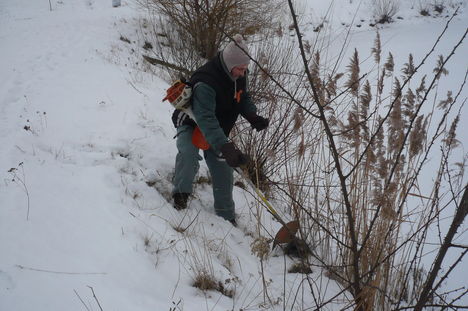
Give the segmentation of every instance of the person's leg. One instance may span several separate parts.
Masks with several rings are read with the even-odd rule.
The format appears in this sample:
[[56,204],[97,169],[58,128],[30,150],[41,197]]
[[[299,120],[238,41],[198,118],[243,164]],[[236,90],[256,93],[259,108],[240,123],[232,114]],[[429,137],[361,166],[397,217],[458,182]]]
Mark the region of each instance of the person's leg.
[[199,169],[199,162],[202,158],[199,154],[199,150],[191,142],[193,130],[193,127],[188,125],[182,125],[177,130],[177,139],[176,143],[178,151],[175,163],[175,172],[173,180],[173,188],[172,193],[176,209],[182,209],[186,207],[188,196],[192,193],[193,187],[193,181]]
[[235,221],[235,205],[232,197],[233,187],[233,169],[228,165],[224,159],[220,158],[210,149],[204,152],[206,162],[211,174],[212,180],[215,213],[219,216],[229,221]]

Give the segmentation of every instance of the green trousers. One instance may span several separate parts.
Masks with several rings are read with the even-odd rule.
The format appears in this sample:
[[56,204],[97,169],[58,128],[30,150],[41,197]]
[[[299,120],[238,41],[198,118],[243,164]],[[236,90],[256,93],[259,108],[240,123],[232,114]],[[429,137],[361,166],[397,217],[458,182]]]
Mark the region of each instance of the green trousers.
[[[202,159],[199,153],[199,149],[193,145],[191,141],[194,128],[189,125],[183,125],[177,128],[177,147],[178,151],[175,164],[175,174],[173,180],[173,193],[193,193],[193,181],[199,169],[199,163]],[[204,152],[204,157],[210,172],[212,182],[214,201],[214,208],[217,215],[227,220],[233,220],[235,217],[235,205],[232,197],[233,187],[233,169],[210,148]]]

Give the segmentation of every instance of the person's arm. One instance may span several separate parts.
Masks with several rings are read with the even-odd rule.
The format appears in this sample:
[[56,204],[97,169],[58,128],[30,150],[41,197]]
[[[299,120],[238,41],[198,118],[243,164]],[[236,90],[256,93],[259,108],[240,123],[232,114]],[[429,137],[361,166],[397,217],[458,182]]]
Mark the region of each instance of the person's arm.
[[249,157],[245,155],[231,142],[229,142],[216,117],[216,93],[211,87],[203,83],[195,85],[193,96],[192,109],[197,123],[206,140],[215,151],[221,153],[225,159],[227,164],[232,167],[236,167],[247,164]]
[[240,113],[243,117],[247,119],[249,116],[256,115],[257,111],[257,110],[256,106],[252,102],[250,94],[247,92],[241,96],[241,99],[239,104],[240,106]]
[[258,115],[256,106],[253,104],[250,96],[247,92],[241,99],[240,106],[241,104],[241,115],[250,123],[252,127],[258,131],[264,130],[264,129],[268,127],[269,123],[269,119]]
[[228,140],[221,127],[216,117],[216,92],[207,84],[201,82],[196,85],[193,91],[192,108],[196,120],[196,122],[208,143],[216,150],[219,151],[222,145],[226,144]]

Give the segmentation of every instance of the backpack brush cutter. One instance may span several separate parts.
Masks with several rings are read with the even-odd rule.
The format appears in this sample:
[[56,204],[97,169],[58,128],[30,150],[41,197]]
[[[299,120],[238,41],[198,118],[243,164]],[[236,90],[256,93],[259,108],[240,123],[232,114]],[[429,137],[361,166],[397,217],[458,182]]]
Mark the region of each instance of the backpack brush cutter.
[[[310,251],[306,243],[295,236],[299,228],[299,220],[294,220],[287,223],[282,219],[262,192],[254,184],[240,167],[235,167],[234,169],[250,187],[254,189],[256,193],[267,210],[282,226],[275,236],[272,248],[273,249],[279,244],[283,244],[287,243],[286,250],[291,250],[291,253],[295,253],[300,256],[302,256]],[[191,107],[191,100],[192,90],[191,86],[182,79],[174,82],[166,92],[167,94],[163,101],[168,100],[175,109],[179,109],[187,113],[196,123]],[[206,150],[210,147],[200,130],[198,126],[197,126],[194,131],[192,138],[192,143],[201,150]]]
[[284,250],[288,250],[291,254],[295,254],[301,257],[310,252],[309,248],[305,242],[297,237],[296,238],[296,234],[300,227],[298,220],[294,220],[287,223],[283,220],[266,197],[262,192],[249,178],[241,167],[233,168],[243,179],[251,188],[253,188],[263,204],[267,209],[267,210],[282,226],[275,236],[273,243],[272,250],[279,244],[287,244]]

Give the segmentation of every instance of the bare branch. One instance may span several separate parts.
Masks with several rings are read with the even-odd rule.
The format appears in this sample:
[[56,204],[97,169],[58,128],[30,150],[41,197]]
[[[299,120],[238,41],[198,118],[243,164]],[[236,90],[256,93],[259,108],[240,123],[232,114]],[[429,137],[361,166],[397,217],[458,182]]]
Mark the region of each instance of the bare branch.
[[444,239],[444,242],[441,246],[438,253],[431,270],[426,281],[425,285],[417,302],[414,309],[416,311],[420,311],[426,304],[429,298],[430,293],[433,289],[433,284],[442,265],[442,263],[456,233],[460,226],[463,222],[465,218],[468,214],[468,185],[467,185],[460,203],[457,209],[451,225]]

